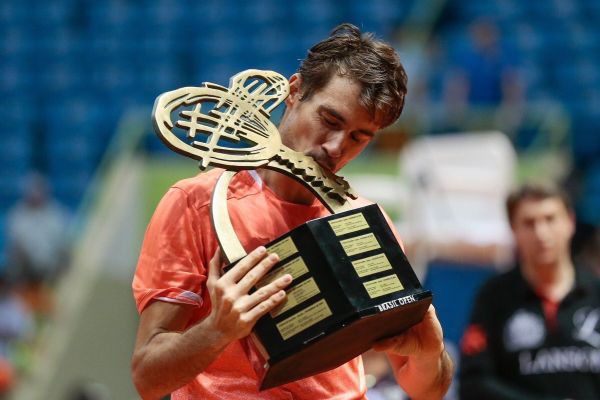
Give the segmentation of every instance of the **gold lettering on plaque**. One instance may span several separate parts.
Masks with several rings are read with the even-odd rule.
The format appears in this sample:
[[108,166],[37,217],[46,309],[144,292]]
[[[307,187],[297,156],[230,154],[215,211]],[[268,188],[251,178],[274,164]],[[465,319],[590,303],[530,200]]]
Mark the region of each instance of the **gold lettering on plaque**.
[[291,337],[332,315],[332,313],[327,303],[323,298],[317,302],[297,313],[285,319],[276,325],[283,339],[286,340]]
[[309,272],[309,271],[302,257],[298,256],[285,264],[276,270],[269,273],[258,282],[255,287],[260,288],[272,282],[285,274],[290,274],[294,280],[300,277]]
[[374,298],[399,291],[403,289],[403,286],[400,281],[396,275],[389,275],[381,278],[362,283],[364,286],[368,293],[371,298]]
[[336,236],[340,236],[349,233],[358,231],[369,228],[369,226],[363,214],[361,213],[358,213],[351,215],[331,221],[329,223],[334,232]]
[[359,277],[363,277],[380,272],[393,269],[388,259],[384,252],[379,254],[357,260],[353,261],[352,264],[357,273]]
[[276,317],[284,312],[309,299],[320,293],[320,291],[313,277],[309,279],[304,281],[293,287],[287,291],[287,296],[285,301],[271,312],[271,317]]
[[267,248],[268,253],[276,253],[279,257],[280,261],[298,252],[297,248],[291,237],[288,237],[284,239]]
[[348,256],[363,253],[372,250],[380,248],[379,244],[373,233],[366,234],[354,237],[340,241],[341,245]]

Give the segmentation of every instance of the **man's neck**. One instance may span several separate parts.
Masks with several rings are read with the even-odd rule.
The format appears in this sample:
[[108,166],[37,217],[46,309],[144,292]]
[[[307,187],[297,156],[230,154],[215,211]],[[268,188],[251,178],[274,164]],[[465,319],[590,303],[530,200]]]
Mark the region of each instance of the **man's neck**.
[[525,280],[532,286],[536,293],[551,301],[559,302],[567,295],[573,286],[575,281],[575,271],[571,260],[568,258],[555,264],[547,265],[532,265],[522,264],[522,272]]
[[313,203],[315,199],[315,195],[305,186],[294,179],[279,172],[262,168],[257,171],[263,182],[266,185],[280,198],[289,202],[309,205]]

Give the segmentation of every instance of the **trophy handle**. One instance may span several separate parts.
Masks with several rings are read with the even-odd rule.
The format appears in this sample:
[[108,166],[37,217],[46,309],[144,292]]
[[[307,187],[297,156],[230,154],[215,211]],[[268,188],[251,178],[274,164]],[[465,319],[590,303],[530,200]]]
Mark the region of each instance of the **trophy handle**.
[[[229,214],[227,204],[227,192],[229,184],[235,175],[241,171],[229,170],[224,170],[219,177],[215,185],[211,199],[211,220],[219,244],[228,265],[244,257],[248,254],[243,247],[234,230]],[[309,189],[321,202],[333,214],[349,210],[353,207],[346,199],[341,205],[338,198],[330,197],[326,195],[327,191],[332,189],[325,186],[326,190],[322,190],[323,185],[313,187],[298,174],[294,174],[289,168],[275,168],[271,167],[270,169],[283,173],[295,179]]]
[[229,184],[233,177],[240,171],[229,170],[225,170],[220,176],[215,184],[211,200],[211,217],[212,223],[219,245],[228,265],[244,257],[247,253],[243,247],[234,230],[229,214],[227,204],[227,192]]

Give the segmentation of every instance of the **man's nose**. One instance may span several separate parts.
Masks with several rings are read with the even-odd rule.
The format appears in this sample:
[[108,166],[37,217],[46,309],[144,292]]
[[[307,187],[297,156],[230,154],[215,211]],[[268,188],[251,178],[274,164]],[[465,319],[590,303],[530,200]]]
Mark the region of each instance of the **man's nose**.
[[343,131],[339,131],[330,135],[327,139],[322,146],[330,159],[336,159],[340,158],[343,153],[343,149],[345,141],[345,135]]
[[547,237],[550,233],[550,229],[549,224],[543,221],[541,221],[534,224],[534,231],[537,238],[542,240],[547,238]]

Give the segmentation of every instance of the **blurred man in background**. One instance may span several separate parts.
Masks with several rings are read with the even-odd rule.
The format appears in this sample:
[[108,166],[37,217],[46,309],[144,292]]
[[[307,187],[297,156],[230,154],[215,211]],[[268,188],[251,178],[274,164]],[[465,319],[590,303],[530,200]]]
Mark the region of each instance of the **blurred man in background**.
[[555,188],[531,185],[517,190],[507,199],[507,210],[517,247],[519,266],[506,273],[493,278],[480,289],[469,325],[465,331],[461,345],[462,352],[460,378],[461,399],[583,399],[600,398],[600,280],[573,264],[570,254],[570,243],[574,233],[574,215],[570,202],[564,194]]
[[[329,214],[323,205],[302,185],[280,173],[264,170],[237,174],[230,186],[229,209],[236,231],[245,247],[253,250],[227,273],[221,274],[222,261],[208,211],[211,193],[220,171],[215,170],[178,183],[170,189],[159,205],[147,230],[133,284],[134,293],[141,316],[133,360],[133,378],[140,394],[146,399],[154,399],[172,392],[172,399],[248,399],[252,398],[283,399],[365,398],[366,387],[361,357],[356,358],[333,370],[259,393],[257,377],[243,351],[240,340],[249,334],[257,320],[286,299],[284,288],[291,282],[291,275],[285,275],[250,295],[248,290],[279,260],[276,254],[268,254],[263,245],[308,220]],[[360,153],[379,130],[395,121],[402,110],[406,88],[406,75],[397,55],[391,46],[361,33],[355,26],[345,24],[336,28],[330,37],[312,47],[297,73],[290,78],[290,92],[279,128],[283,144],[312,157],[324,167],[336,172]],[[452,363],[443,348],[442,329],[431,307],[422,321],[404,334],[378,344],[375,349],[386,352],[393,366],[397,380],[412,398],[441,399],[450,382]],[[366,204],[363,198],[354,205]]]
[[23,198],[9,211],[7,222],[7,240],[8,276],[21,292],[34,311],[43,315],[51,311],[51,301],[50,288],[67,265],[69,250],[67,235],[69,216],[65,208],[60,205],[51,195],[47,181],[41,174],[34,172],[29,175],[25,185]]

